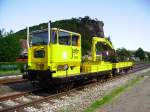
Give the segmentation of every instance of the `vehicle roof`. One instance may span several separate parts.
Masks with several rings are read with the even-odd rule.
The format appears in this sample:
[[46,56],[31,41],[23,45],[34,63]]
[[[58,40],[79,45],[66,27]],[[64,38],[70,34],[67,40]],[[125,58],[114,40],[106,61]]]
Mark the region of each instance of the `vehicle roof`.
[[[74,32],[62,29],[56,28],[51,28],[51,30],[57,30],[66,32],[71,33],[77,35],[81,35],[78,33]],[[48,31],[48,28],[44,29],[43,29],[30,32],[30,34],[38,33]]]

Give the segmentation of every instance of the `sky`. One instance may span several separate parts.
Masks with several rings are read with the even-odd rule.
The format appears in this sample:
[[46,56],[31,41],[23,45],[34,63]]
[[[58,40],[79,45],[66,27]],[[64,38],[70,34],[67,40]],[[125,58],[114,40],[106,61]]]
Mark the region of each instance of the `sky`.
[[140,47],[144,49],[146,51],[150,51],[150,0],[0,0],[0,29],[4,28],[7,32],[8,31],[12,30],[16,32],[28,26],[38,25],[38,24],[47,22],[50,20],[53,22],[57,20],[68,19],[72,18],[73,17],[79,17],[90,16],[92,19],[97,18],[98,20],[102,20],[104,23],[104,30],[105,36],[110,36],[115,48],[119,48],[124,47],[127,49],[132,50],[136,50]]

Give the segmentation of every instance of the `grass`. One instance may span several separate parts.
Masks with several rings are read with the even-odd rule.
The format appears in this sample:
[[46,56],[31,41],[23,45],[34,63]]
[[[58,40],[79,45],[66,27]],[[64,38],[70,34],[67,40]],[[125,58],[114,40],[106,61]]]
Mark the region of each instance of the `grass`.
[[16,74],[20,74],[20,70],[12,70],[10,71],[0,71],[0,76],[7,76],[15,74],[16,76]]
[[128,81],[130,82],[122,86],[116,88],[106,95],[99,99],[94,102],[93,103],[90,107],[89,107],[83,112],[92,112],[101,107],[107,103],[111,101],[112,101],[113,98],[123,92],[130,88],[135,84],[144,78],[142,77],[137,77],[137,78],[130,81]]

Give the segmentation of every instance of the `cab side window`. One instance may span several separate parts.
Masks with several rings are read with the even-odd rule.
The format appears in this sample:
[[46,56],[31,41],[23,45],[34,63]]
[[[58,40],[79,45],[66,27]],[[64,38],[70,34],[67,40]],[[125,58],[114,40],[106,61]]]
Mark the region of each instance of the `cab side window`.
[[72,46],[79,46],[79,42],[78,44],[79,40],[79,36],[77,35],[72,35]]
[[58,43],[57,42],[57,31],[52,31],[51,34],[51,42],[54,44]]
[[58,35],[59,33],[59,44],[64,45],[70,45],[71,43],[71,38],[70,33],[65,32],[61,31],[59,31]]

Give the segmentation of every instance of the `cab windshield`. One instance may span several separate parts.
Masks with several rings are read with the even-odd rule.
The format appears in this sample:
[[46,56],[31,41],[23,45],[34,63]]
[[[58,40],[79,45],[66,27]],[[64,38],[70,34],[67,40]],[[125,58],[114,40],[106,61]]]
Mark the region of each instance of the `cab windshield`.
[[47,45],[48,43],[48,31],[44,31],[46,32],[33,33],[31,37],[31,44],[34,45]]

